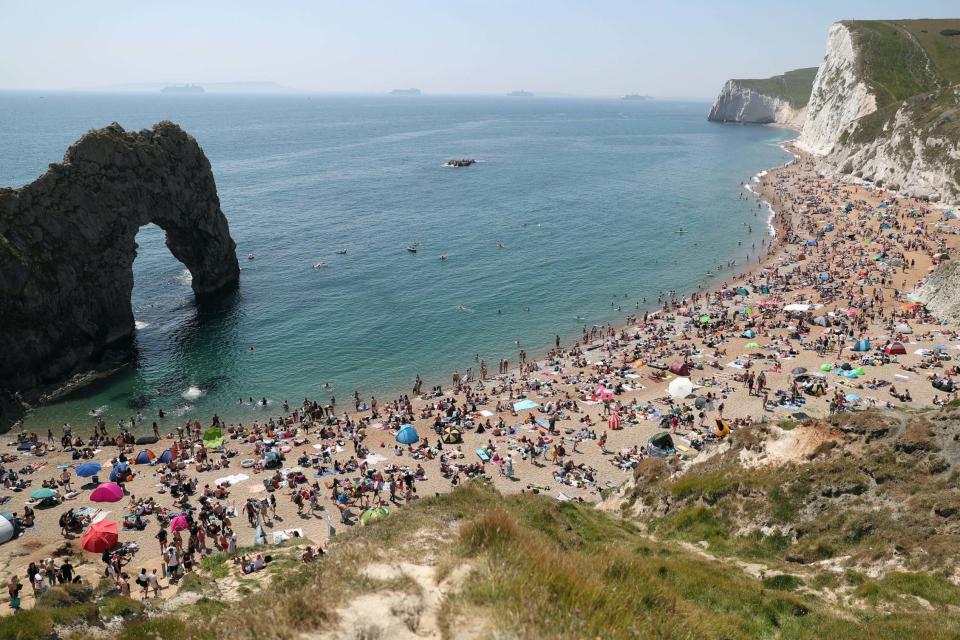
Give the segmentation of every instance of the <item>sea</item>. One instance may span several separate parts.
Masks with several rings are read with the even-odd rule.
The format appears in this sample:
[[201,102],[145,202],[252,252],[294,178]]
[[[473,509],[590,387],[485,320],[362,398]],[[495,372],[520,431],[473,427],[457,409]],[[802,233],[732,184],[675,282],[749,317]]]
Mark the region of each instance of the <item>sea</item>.
[[[215,413],[231,421],[250,422],[281,413],[284,400],[295,406],[306,397],[352,409],[354,391],[383,401],[411,391],[418,374],[426,387],[449,386],[453,372],[478,371],[480,358],[495,372],[501,357],[516,365],[520,348],[534,358],[551,347],[557,335],[566,344],[594,325],[622,322],[628,314],[655,308],[660,292],[685,293],[717,284],[732,272],[720,266],[758,254],[769,240],[768,213],[744,187],[760,171],[791,159],[779,145],[794,135],[778,128],[722,125],[706,121],[707,102],[533,97],[506,97],[0,93],[0,186],[18,187],[35,179],[84,132],[116,122],[131,130],[172,119],[195,137],[210,160],[242,268],[239,290],[210,309],[198,309],[192,298],[189,273],[166,249],[162,230],[149,224],[138,232],[133,305],[137,329],[133,362],[114,375],[27,414],[26,428],[39,430],[69,422],[81,430],[101,415],[111,426],[140,414],[144,431],[163,409],[162,431],[194,418],[205,422]],[[477,160],[473,167],[449,168],[444,163],[463,157]]]

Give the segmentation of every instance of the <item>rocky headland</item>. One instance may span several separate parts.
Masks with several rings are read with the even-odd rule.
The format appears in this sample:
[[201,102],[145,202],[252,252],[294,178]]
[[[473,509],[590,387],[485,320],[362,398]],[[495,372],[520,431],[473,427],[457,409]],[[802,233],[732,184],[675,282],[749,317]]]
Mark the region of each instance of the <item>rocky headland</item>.
[[765,79],[734,79],[727,81],[711,108],[707,120],[718,122],[731,122],[751,124],[777,124],[799,130],[803,125],[806,115],[806,107],[817,70],[813,67],[789,71],[784,74]]
[[131,300],[133,284],[132,266],[137,253],[136,235],[140,227],[152,222],[165,230],[169,251],[190,270],[195,296],[199,301],[236,288],[240,271],[226,217],[222,213],[210,164],[196,140],[172,122],[162,122],[149,129],[129,133],[117,124],[87,133],[67,150],[62,163],[53,164],[36,181],[17,189],[0,189],[0,358],[0,387],[8,396],[13,392],[33,393],[99,364],[107,353],[128,353],[135,329]]

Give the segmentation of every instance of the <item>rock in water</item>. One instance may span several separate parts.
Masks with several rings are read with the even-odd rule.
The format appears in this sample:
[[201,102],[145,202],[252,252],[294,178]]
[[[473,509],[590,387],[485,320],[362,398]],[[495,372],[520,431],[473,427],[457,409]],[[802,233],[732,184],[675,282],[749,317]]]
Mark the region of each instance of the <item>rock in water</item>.
[[164,121],[149,129],[129,133],[117,124],[87,133],[68,149],[61,164],[53,164],[36,181],[18,189],[0,189],[0,354],[0,389],[25,391],[57,383],[95,364],[104,353],[117,349],[128,352],[136,328],[131,303],[133,280],[132,266],[137,252],[135,237],[140,227],[151,222],[165,230],[169,251],[190,270],[194,295],[199,301],[236,288],[239,280],[239,267],[226,218],[222,213],[210,164],[197,142],[176,124]]

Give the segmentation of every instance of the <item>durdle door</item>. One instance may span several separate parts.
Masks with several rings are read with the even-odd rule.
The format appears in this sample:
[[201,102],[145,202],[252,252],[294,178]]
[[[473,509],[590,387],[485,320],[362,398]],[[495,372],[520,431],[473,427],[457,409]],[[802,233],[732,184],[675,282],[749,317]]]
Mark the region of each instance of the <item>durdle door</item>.
[[117,124],[89,132],[68,149],[61,164],[51,164],[46,173],[20,189],[0,189],[0,390],[25,392],[56,384],[94,364],[108,351],[128,352],[135,329],[131,300],[137,231],[145,224],[154,223],[166,231],[166,243],[172,254],[191,271],[193,292],[199,301],[236,288],[239,280],[239,266],[226,218],[221,210],[211,166],[195,139],[173,123],[165,121],[139,132],[127,132]]

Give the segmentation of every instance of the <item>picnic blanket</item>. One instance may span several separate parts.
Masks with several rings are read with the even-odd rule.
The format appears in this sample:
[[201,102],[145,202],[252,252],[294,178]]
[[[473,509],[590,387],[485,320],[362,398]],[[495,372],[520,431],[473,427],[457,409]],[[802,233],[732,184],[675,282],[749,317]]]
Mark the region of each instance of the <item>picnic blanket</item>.
[[525,399],[520,401],[513,404],[513,408],[515,411],[519,411],[537,408],[538,404],[530,399]]
[[285,541],[295,538],[304,538],[303,530],[300,528],[294,528],[292,529],[272,532],[273,544],[279,544]]

